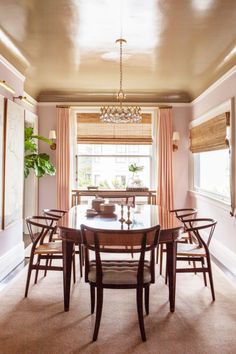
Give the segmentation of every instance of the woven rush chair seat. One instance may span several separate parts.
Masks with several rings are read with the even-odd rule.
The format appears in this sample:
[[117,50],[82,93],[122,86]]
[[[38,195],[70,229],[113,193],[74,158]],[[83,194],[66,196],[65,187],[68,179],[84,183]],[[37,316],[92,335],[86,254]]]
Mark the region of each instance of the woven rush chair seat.
[[[118,285],[127,284],[137,284],[137,278],[139,261],[102,261],[102,267],[103,271],[102,284],[114,284]],[[143,283],[150,283],[151,281],[150,262],[145,260],[144,266]],[[90,271],[88,274],[88,278],[89,282],[96,282],[96,262],[91,260],[90,265]]]
[[177,252],[178,256],[184,256],[188,257],[199,256],[206,257],[206,253],[204,248],[203,247],[199,247],[199,245],[195,244],[184,243],[180,243],[178,244],[177,245]]
[[50,243],[45,243],[40,245],[36,247],[35,252],[35,254],[42,254],[57,253],[61,254],[62,252],[62,243],[60,242],[48,242]]

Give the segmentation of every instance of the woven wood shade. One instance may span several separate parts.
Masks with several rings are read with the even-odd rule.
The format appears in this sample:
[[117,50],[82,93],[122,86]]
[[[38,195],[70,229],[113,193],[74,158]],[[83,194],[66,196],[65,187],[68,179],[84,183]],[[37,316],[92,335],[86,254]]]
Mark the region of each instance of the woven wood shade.
[[121,124],[101,123],[100,117],[98,113],[77,113],[77,143],[80,144],[139,144],[148,145],[152,144],[152,133],[151,114],[142,114],[142,123]]
[[230,115],[229,111],[219,115],[209,120],[190,129],[190,150],[195,153],[218,150],[229,148],[229,142],[227,138],[227,126],[230,126]]

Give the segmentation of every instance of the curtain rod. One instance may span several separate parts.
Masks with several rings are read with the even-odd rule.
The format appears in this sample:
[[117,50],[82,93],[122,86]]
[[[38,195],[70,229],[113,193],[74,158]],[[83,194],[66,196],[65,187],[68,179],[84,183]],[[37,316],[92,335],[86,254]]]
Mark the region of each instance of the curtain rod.
[[[83,105],[79,106],[75,104],[76,105],[71,104],[69,105],[56,105],[56,108],[79,108],[83,107]],[[173,108],[173,106],[169,105],[156,105],[155,108],[164,109],[169,108]],[[143,108],[148,108],[148,106],[143,105]],[[91,106],[91,108],[97,107],[95,106]],[[90,104],[86,105],[86,106],[90,106],[88,105]],[[150,107],[152,106],[150,103]],[[100,104],[98,105],[99,107],[100,105]],[[100,103],[102,104],[104,103]],[[108,102],[107,104],[109,104]],[[131,105],[133,105],[132,103]],[[135,106],[135,103],[134,104]],[[141,105],[142,107],[142,104]]]

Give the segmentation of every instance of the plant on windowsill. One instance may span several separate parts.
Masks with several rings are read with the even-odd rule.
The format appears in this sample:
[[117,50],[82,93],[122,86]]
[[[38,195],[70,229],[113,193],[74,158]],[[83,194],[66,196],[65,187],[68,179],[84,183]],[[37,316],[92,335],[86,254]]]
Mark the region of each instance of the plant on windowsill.
[[133,173],[130,183],[130,187],[141,187],[142,185],[142,181],[138,175],[138,172],[143,170],[144,166],[139,166],[136,163],[129,165],[128,170]]
[[33,169],[36,177],[42,177],[46,175],[55,176],[56,170],[52,163],[50,162],[50,158],[48,154],[44,153],[38,153],[38,147],[35,141],[35,139],[42,141],[50,145],[52,144],[52,140],[33,134],[33,127],[25,127],[24,149],[25,153],[24,160],[24,177],[27,178],[29,174],[31,169]]

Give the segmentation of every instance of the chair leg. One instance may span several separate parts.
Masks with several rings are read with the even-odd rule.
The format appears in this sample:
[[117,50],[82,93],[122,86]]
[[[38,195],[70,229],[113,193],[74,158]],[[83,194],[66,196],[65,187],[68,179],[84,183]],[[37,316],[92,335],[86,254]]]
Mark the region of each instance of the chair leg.
[[215,301],[215,294],[214,289],[213,278],[212,273],[211,262],[210,257],[211,256],[207,255],[207,261],[208,271],[210,284],[212,296],[212,300]]
[[156,249],[156,264],[158,264],[159,260],[159,244]]
[[81,244],[78,245],[79,249],[79,257],[80,271],[80,275],[82,278],[83,274],[83,248]]
[[146,337],[144,325],[143,314],[143,288],[139,286],[138,285],[136,293],[137,309],[138,314],[139,324],[141,335],[142,340],[145,341],[146,341]]
[[168,281],[168,277],[167,264],[167,252],[166,255],[166,263],[165,276],[165,283],[167,286]]
[[93,341],[95,341],[97,340],[100,324],[102,311],[103,301],[103,288],[101,287],[97,287],[97,297],[96,314],[96,319],[94,332],[93,337]]
[[163,258],[163,244],[161,244],[160,247],[160,274],[162,274],[162,270]]
[[[37,284],[39,269],[36,269],[35,276],[34,284]],[[40,259],[41,259],[40,255],[38,255],[36,264],[39,265],[40,265]]]
[[92,284],[90,284],[90,290],[91,306],[91,314],[95,313],[94,312],[95,304],[95,286]]
[[[203,272],[204,284],[206,287],[207,285],[206,272]],[[203,257],[201,258],[202,268],[206,268],[204,266],[204,258]]]
[[33,260],[34,256],[35,255],[31,254],[30,257],[28,269],[27,279],[26,284],[25,293],[25,297],[27,297],[28,293],[28,292],[30,281],[32,269]]
[[76,264],[75,257],[75,253],[73,253],[72,263],[73,271],[73,282],[76,283]]
[[[45,278],[47,274],[47,270],[49,263],[50,260],[50,267],[52,263],[52,259],[48,260],[50,259],[46,259],[46,260],[45,264],[46,268],[44,272],[44,276]],[[47,256],[49,256],[48,254]]]
[[150,314],[149,313],[149,299],[150,285],[146,286],[145,287],[145,307],[146,315]]

